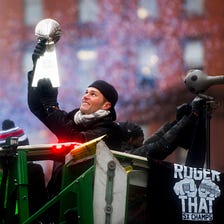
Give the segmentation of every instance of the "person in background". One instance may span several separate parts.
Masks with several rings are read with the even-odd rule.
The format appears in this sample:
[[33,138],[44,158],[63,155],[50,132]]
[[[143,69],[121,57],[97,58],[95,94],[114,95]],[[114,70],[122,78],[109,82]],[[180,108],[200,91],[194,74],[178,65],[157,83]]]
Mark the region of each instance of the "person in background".
[[2,131],[0,131],[0,147],[3,146],[5,146],[7,143],[7,139],[10,137],[17,137],[18,139],[18,144],[21,145],[29,145],[29,140],[26,134],[25,134],[23,129],[15,125],[14,121],[10,120],[11,119],[7,119],[2,122]]
[[121,151],[128,152],[133,149],[137,148],[143,145],[144,139],[144,134],[143,130],[140,125],[130,121],[126,121],[124,122],[118,122],[122,130],[124,138],[122,142]]
[[[30,214],[32,214],[44,204],[47,200],[47,194],[45,184],[44,174],[42,166],[40,164],[34,163],[29,161],[27,164],[28,178],[28,188],[29,204],[29,208]],[[15,125],[14,121],[13,121],[9,119],[5,119],[2,123],[2,129],[0,132],[0,147],[5,148],[10,148],[9,141],[10,137],[18,138],[18,146],[29,145],[29,140],[27,136],[22,128]],[[7,177],[8,169],[7,164],[4,165],[4,161],[0,161],[3,163],[3,174],[1,188],[1,194],[4,195],[6,186]],[[1,210],[5,211],[2,207],[4,203],[4,198],[1,197]]]
[[[181,147],[185,149],[190,150],[190,156],[188,156],[186,161],[187,165],[195,166],[199,167],[204,165],[205,157],[205,122],[204,113],[206,102],[206,100],[198,96],[196,96],[190,104],[185,103],[177,107],[176,117],[173,121],[169,121],[164,124],[144,142],[142,146],[134,148],[128,151],[129,153],[150,158],[159,160],[163,160],[177,149],[177,147]],[[198,149],[198,144],[202,145],[200,151]]]

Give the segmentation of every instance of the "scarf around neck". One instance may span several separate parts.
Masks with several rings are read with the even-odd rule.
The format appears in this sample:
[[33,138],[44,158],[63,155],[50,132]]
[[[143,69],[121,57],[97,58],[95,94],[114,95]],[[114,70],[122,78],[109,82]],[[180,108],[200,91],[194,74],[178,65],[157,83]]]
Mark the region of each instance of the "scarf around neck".
[[99,110],[91,114],[83,114],[80,110],[76,112],[74,116],[74,122],[78,125],[86,127],[87,126],[92,123],[93,123],[103,117],[107,116],[110,112],[111,111],[105,110]]

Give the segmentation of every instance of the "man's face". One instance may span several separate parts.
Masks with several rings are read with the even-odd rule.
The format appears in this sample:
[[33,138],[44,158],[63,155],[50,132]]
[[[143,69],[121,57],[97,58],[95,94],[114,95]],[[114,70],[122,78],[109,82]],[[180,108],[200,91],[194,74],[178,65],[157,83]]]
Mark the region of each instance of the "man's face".
[[102,93],[97,89],[93,87],[88,87],[86,91],[86,92],[82,98],[81,104],[80,107],[80,111],[85,114],[90,114],[95,112],[100,109],[108,110],[111,106],[110,102],[106,101],[106,100]]

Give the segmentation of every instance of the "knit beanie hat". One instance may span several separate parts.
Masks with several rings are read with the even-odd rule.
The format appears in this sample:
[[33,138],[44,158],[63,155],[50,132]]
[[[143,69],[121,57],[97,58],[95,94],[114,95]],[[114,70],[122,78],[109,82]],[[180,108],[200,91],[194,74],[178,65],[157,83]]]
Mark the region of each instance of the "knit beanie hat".
[[89,84],[89,87],[93,87],[99,90],[110,103],[111,103],[112,107],[114,107],[118,99],[118,94],[115,88],[110,84],[105,81],[101,80],[96,80],[98,81],[94,81],[90,86]]
[[2,130],[7,130],[15,127],[15,123],[11,120],[9,119],[7,119],[3,121],[2,124]]

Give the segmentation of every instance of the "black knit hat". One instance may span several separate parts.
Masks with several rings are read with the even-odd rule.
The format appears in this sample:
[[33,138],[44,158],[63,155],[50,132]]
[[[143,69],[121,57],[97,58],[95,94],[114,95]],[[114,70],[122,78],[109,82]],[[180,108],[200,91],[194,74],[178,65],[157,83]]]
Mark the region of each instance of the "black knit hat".
[[2,130],[7,130],[15,127],[15,123],[11,120],[9,119],[7,119],[3,121],[2,124]]
[[114,107],[118,99],[118,94],[115,88],[110,84],[105,81],[101,80],[96,80],[98,81],[94,81],[90,86],[89,84],[89,87],[93,87],[98,89],[111,104],[113,108]]

